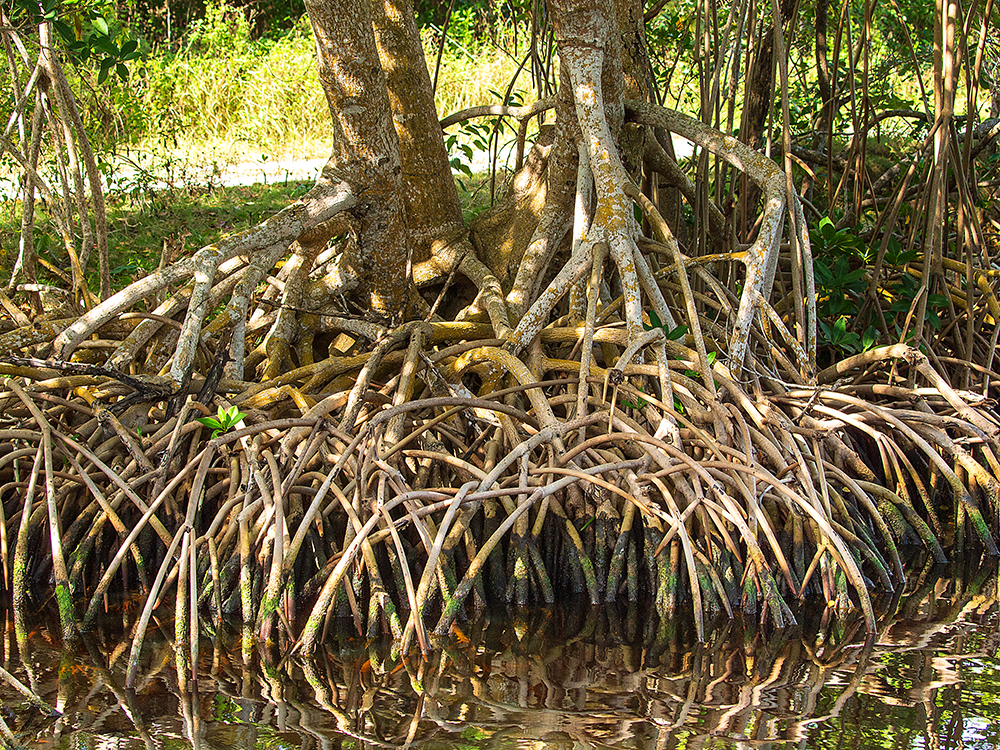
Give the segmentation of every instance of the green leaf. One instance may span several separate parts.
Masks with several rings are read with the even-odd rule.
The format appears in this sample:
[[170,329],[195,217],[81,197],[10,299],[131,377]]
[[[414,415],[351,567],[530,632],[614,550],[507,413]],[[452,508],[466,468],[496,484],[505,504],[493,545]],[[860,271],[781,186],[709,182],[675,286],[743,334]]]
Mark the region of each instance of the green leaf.
[[127,81],[129,77],[129,72],[127,66],[120,62],[116,66],[116,70],[119,77],[122,81]]
[[200,417],[195,420],[207,427],[214,429],[220,429],[222,426],[220,422],[213,417]]
[[837,236],[837,232],[833,221],[828,217],[823,217],[819,224],[820,234],[827,244],[833,244]]
[[67,45],[72,45],[77,41],[75,33],[72,27],[64,21],[55,20],[53,26],[59,35]]
[[93,21],[94,28],[101,34],[105,36],[109,36],[109,27],[107,21],[102,17],[95,17]]
[[106,80],[111,69],[115,64],[116,61],[112,58],[108,57],[101,61],[98,79],[98,84],[103,84],[105,80]]
[[864,333],[861,338],[862,351],[867,351],[875,346],[879,338],[879,331],[874,326],[870,326]]
[[688,330],[686,325],[680,325],[669,331],[665,331],[666,340],[678,340],[685,336]]

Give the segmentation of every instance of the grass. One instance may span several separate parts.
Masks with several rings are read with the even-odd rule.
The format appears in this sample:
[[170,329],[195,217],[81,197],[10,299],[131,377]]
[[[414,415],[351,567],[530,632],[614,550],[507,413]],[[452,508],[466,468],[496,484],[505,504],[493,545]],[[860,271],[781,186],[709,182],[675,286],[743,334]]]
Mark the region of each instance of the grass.
[[[193,165],[215,163],[221,165],[268,160],[327,156],[330,148],[329,110],[318,79],[312,34],[306,17],[291,31],[277,39],[251,39],[249,25],[241,13],[223,4],[210,8],[206,18],[191,27],[181,48],[175,52],[155,51],[133,70],[134,94],[139,99],[134,111],[142,113],[141,135],[129,143],[130,158],[155,171],[164,160]],[[490,45],[473,51],[448,45],[440,70],[436,101],[441,116],[472,106],[497,102],[518,68],[513,57]],[[433,71],[437,51],[432,32],[424,35],[429,70]],[[522,73],[517,90],[527,98],[528,77]]]
[[[121,288],[156,269],[165,246],[171,245],[187,254],[227,233],[249,227],[284,207],[311,187],[307,181],[223,188],[152,191],[140,199],[122,196],[113,197],[108,206],[109,234],[109,257],[114,288]],[[65,253],[44,213],[39,212],[35,230],[36,246],[40,258],[63,270],[69,266]],[[20,205],[7,201],[0,210],[0,248],[17,248]],[[8,277],[15,255],[8,252],[0,257],[0,275]],[[40,281],[65,286],[52,272],[39,267]],[[90,278],[91,289],[98,289],[95,270],[95,278]]]
[[[108,202],[109,250],[113,289],[120,289],[156,269],[163,251],[169,245],[171,253],[188,254],[228,233],[250,227],[283,208],[306,192],[313,184],[307,181],[290,181],[281,183],[228,187],[149,190],[140,195],[113,193]],[[20,202],[5,201],[0,204],[0,277],[9,277],[17,246],[20,226]],[[54,229],[43,210],[36,213],[35,244],[40,258],[59,269],[69,269],[69,261]],[[489,206],[489,179],[486,174],[458,181],[459,195],[468,221]],[[67,283],[49,270],[39,265],[39,282],[65,288]],[[91,261],[91,289],[97,289],[96,262]]]
[[[246,16],[222,2],[209,7],[205,18],[190,26],[179,49],[155,50],[133,65],[128,84],[113,77],[102,87],[76,85],[104,173],[108,204],[109,252],[114,288],[120,288],[156,268],[164,247],[181,247],[188,253],[218,238],[223,233],[251,226],[305,192],[310,184],[296,182],[228,188],[211,186],[220,172],[231,165],[328,156],[330,148],[329,110],[318,79],[312,34],[307,18],[279,38],[253,39]],[[518,68],[513,57],[493,46],[447,45],[440,69],[436,103],[441,116],[472,106],[497,102]],[[0,274],[8,277],[16,256],[21,207],[13,184],[0,186],[6,200],[0,202]],[[70,267],[58,237],[40,206],[36,213],[35,244],[39,257],[59,270]],[[468,220],[489,205],[489,182],[479,175],[459,178],[459,192]],[[437,53],[434,31],[426,29],[424,39],[429,68],[432,72]],[[67,284],[55,272],[38,267],[39,280],[63,287]],[[455,126],[459,144],[475,142],[476,134]],[[516,91],[527,100],[529,79],[523,72]],[[89,76],[75,68],[72,75]]]

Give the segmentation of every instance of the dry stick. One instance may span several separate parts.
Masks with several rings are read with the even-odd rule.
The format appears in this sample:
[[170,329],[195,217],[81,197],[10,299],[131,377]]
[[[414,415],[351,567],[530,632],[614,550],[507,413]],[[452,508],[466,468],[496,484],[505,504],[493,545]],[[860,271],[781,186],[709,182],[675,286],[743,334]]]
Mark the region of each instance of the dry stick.
[[[96,160],[74,97],[62,67],[53,53],[40,56],[54,85],[58,103],[73,124],[73,129],[80,153],[83,159],[88,179],[97,233],[97,243],[101,298],[110,297],[111,287],[107,240],[107,221],[103,190]],[[81,224],[86,227],[90,223],[84,212],[80,217]],[[51,24],[44,24],[47,34],[51,40]],[[82,197],[84,193],[81,184],[77,187]]]
[[290,242],[303,231],[356,204],[356,199],[348,185],[326,186],[322,192],[304,198],[283,209],[257,226],[231,235],[198,251],[195,255],[163,270],[152,273],[112,296],[84,315],[57,336],[53,346],[59,358],[68,360],[70,354],[86,336],[149,295],[192,275],[202,262],[203,256],[218,256],[220,263],[233,257],[269,247],[286,239]]
[[363,396],[383,359],[389,351],[408,337],[414,329],[424,325],[422,321],[416,321],[403,325],[394,330],[390,335],[377,344],[371,355],[358,375],[356,383],[351,391],[339,426],[341,430],[348,431],[353,429],[363,404]]
[[[384,586],[372,545],[373,540],[365,539],[362,545],[362,553],[371,576],[371,601],[379,603],[389,621],[390,630],[398,642],[401,637],[402,632],[395,606]],[[363,525],[354,508],[343,493],[334,484],[326,485],[331,488],[348,517],[356,532],[360,532]],[[372,631],[373,624],[370,618],[369,623],[369,637],[373,636]]]
[[247,478],[248,488],[243,500],[242,512],[238,516],[239,550],[240,568],[239,583],[242,621],[241,640],[241,651],[244,663],[248,662],[252,654],[253,626],[254,619],[253,612],[252,590],[253,584],[250,563],[251,550],[250,546],[249,515],[254,478],[254,474],[249,469],[248,464],[246,440],[241,440],[244,449],[241,453],[241,474]]
[[[265,449],[264,455],[270,469],[274,491],[272,498],[274,521],[270,528],[271,542],[271,561],[270,572],[264,596],[259,606],[256,621],[256,628],[261,641],[266,642],[271,641],[272,616],[278,607],[283,580],[282,573],[286,532],[285,521],[284,497],[287,491],[282,486],[272,451]],[[316,422],[308,447],[314,446],[321,434],[320,430],[321,422]],[[300,456],[296,466],[301,469],[301,461],[305,453]]]
[[626,195],[638,202],[654,229],[659,240],[669,248],[684,299],[687,315],[688,327],[693,336],[700,363],[699,372],[713,399],[716,397],[716,389],[711,366],[707,356],[700,320],[680,249],[668,226],[653,203],[632,183],[626,183],[625,188]]
[[[37,171],[42,137],[43,108],[39,97],[32,119],[31,141],[28,154],[27,165],[25,169],[20,232],[19,237],[19,253],[11,274],[8,288],[12,290],[20,273],[24,273],[25,277],[28,281],[35,281],[35,265],[36,253],[34,245],[34,225],[35,221],[36,185],[30,175]],[[61,223],[58,210],[51,214],[58,228]],[[33,296],[32,302],[33,306],[39,303],[37,296]]]
[[[588,285],[588,291],[587,310],[582,338],[579,375],[580,381],[577,396],[576,418],[584,417],[586,413],[589,386],[588,379],[591,374],[591,367],[593,355],[593,344],[597,302],[600,294],[600,289],[603,267],[608,248],[606,243],[598,243],[596,247]],[[585,439],[585,428],[581,428],[580,439]]]
[[142,447],[130,430],[124,426],[111,410],[97,404],[95,410],[95,414],[102,426],[109,425],[143,472],[150,472],[156,470],[152,463],[143,451]]
[[[196,543],[193,527],[189,533],[190,540],[189,553],[189,588],[188,592],[189,602],[189,617],[190,659],[191,677],[193,682],[197,682],[197,675],[200,631],[199,624],[198,597],[198,574],[196,554]],[[180,650],[183,651],[183,643]]]
[[184,649],[190,635],[189,602],[187,594],[192,529],[186,525],[181,530],[182,541],[175,592],[174,623],[174,645],[176,670],[178,682],[181,692],[187,692],[188,672],[190,665],[190,653]]
[[[179,678],[183,671],[184,651],[185,641],[189,641],[190,653],[189,663],[192,680],[197,680],[198,646],[199,631],[197,591],[198,578],[197,563],[195,555],[196,543],[194,528],[198,509],[201,503],[207,473],[215,453],[214,447],[210,443],[201,454],[201,460],[191,489],[188,495],[188,508],[185,520],[186,535],[182,549],[177,587],[177,600],[179,605],[175,613],[176,629],[176,649],[178,672]],[[190,619],[187,623],[183,623],[185,615]],[[181,631],[186,626],[187,634]],[[185,560],[185,549],[189,555]],[[187,579],[185,588],[185,574]]]
[[39,475],[42,467],[44,455],[43,444],[39,441],[35,459],[25,495],[15,548],[12,588],[12,606],[14,613],[14,627],[19,654],[28,655],[27,639],[28,629],[25,617],[28,610],[26,582],[27,573],[28,539],[30,528],[30,518]]
[[[585,240],[593,218],[593,177],[590,168],[588,151],[582,143],[577,143],[578,157],[574,215],[570,256],[577,252]],[[578,281],[570,290],[569,315],[575,324],[586,320],[586,302],[582,295],[586,294],[586,285],[581,290],[581,285]],[[603,265],[603,254],[599,257],[595,253],[591,275],[599,265]]]
[[54,482],[54,470],[52,458],[53,440],[53,432],[44,415],[30,397],[13,379],[8,379],[8,386],[26,406],[42,432],[42,443],[45,472],[45,489],[47,504],[53,571],[56,587],[56,595],[60,616],[63,640],[67,645],[73,642],[76,630],[74,607],[62,545],[62,536]]
[[[55,431],[53,435],[73,450],[77,451],[84,457],[102,471],[141,511],[146,512],[149,507],[143,499],[126,483],[122,477],[86,447],[59,431]],[[154,516],[150,521],[150,525],[165,544],[169,544],[172,536],[163,525],[159,518]]]
[[626,110],[637,122],[675,132],[728,161],[736,168],[746,173],[765,192],[765,206],[760,233],[744,259],[747,270],[747,278],[730,341],[729,351],[732,369],[738,374],[746,354],[746,341],[757,309],[754,291],[766,299],[769,295],[777,263],[786,199],[784,174],[775,163],[732,137],[723,134],[694,119],[673,111],[639,101],[626,101]]
[[[581,480],[578,476],[570,476],[538,488],[521,504],[506,519],[480,548],[476,557],[470,564],[462,581],[451,598],[447,601],[434,631],[438,635],[446,635],[465,599],[471,591],[480,572],[494,548],[521,516],[526,512],[539,500],[552,495]],[[605,464],[587,470],[586,474],[591,475],[597,474],[619,466],[619,464]],[[570,429],[575,429],[579,426],[570,423],[565,426]]]
[[[0,565],[2,565],[3,586],[5,591],[11,591],[11,574],[9,566],[9,551],[7,531],[7,520],[5,511],[2,502],[0,502]],[[2,497],[6,486],[0,489],[0,497]],[[30,455],[31,449],[26,449],[27,453]]]
[[[347,569],[359,550],[363,541],[383,516],[379,514],[373,514],[342,553],[339,560],[331,573],[327,578],[307,621],[294,648],[307,656],[311,656],[316,647],[322,623],[325,618],[334,593],[342,581]],[[409,499],[410,492],[395,497],[379,509],[384,514]]]
[[[398,384],[394,396],[393,405],[397,406],[411,400],[415,380],[414,376],[416,372],[418,356],[423,346],[427,331],[422,327],[416,327],[412,333],[411,338],[401,370]],[[404,426],[404,414],[400,413],[389,421],[385,434],[383,449],[395,446],[401,439]]]
[[426,655],[428,650],[428,643],[425,626],[422,620],[414,620],[414,613],[418,612],[418,605],[416,592],[414,588],[408,559],[392,518],[388,514],[388,510],[380,506],[379,512],[385,519],[397,553],[401,569],[410,610],[410,615],[402,642],[407,643],[407,636],[410,631],[410,624],[412,623],[418,642],[422,654]]
[[529,105],[519,106],[491,105],[483,105],[469,108],[449,115],[441,120],[441,128],[445,129],[450,126],[476,117],[491,116],[510,116],[522,121],[527,120],[556,106],[556,97],[548,97],[539,100]]
[[217,544],[213,535],[206,535],[209,553],[210,563],[210,569],[212,580],[212,605],[214,612],[213,620],[217,630],[221,623],[223,614],[222,611],[222,597],[220,575],[220,568]]
[[865,484],[871,486],[871,484],[856,480],[834,464],[824,459],[823,464],[825,470],[830,472],[838,478],[864,506],[873,522],[879,531],[891,556],[894,576],[899,583],[905,583],[902,563],[898,550],[887,523],[872,500],[870,492],[865,492]]
[[[121,538],[127,536],[128,532],[126,527],[117,514],[114,508],[107,500],[102,492],[85,471],[73,454],[66,454],[67,458],[102,509],[102,513],[106,516]],[[133,544],[130,547],[143,590],[149,590],[144,561],[137,545]],[[98,518],[93,524],[102,523]]]
[[[503,368],[525,386],[537,385],[538,381],[522,361],[508,351],[494,347],[481,347],[469,351],[457,358],[449,369],[449,373],[459,377],[463,370],[484,361]],[[541,390],[536,387],[525,391],[541,426],[548,427],[558,424],[551,407]],[[562,432],[555,439],[560,442]],[[559,449],[564,450],[560,444]]]
[[[591,266],[597,243],[606,242],[605,233],[598,227],[594,227],[587,238],[530,306],[524,313],[507,339],[506,348],[516,354],[524,350],[543,328],[551,312],[568,291],[587,271]],[[531,277],[532,284],[540,276],[536,275]]]
[[[869,412],[894,426],[916,445],[928,458],[947,480],[959,502],[959,506],[971,515],[977,533],[987,551],[992,555],[998,554],[997,546],[982,515],[981,511],[967,488],[940,454],[921,436],[912,428],[889,410],[841,393],[829,392],[828,397],[848,403]],[[825,413],[831,413],[861,429],[866,429],[861,422],[842,413],[818,403],[814,408]]]
[[[614,370],[623,373],[639,350],[647,345],[652,344],[656,345],[658,372],[660,376],[661,392],[663,394],[662,407],[673,402],[673,392],[666,360],[665,333],[662,327],[654,327],[633,339],[625,350],[619,357],[614,366]],[[662,408],[663,416],[663,422],[658,432],[662,429],[671,436],[671,441],[676,445],[681,446],[675,410],[671,408]],[[605,376],[607,377],[613,373],[610,369]],[[613,401],[612,411],[615,405]]]

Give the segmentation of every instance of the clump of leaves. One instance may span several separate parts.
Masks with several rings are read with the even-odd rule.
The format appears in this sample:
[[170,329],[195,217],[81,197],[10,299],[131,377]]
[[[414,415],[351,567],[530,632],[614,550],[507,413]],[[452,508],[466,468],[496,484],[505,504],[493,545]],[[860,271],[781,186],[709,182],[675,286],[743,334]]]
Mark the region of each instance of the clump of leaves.
[[212,430],[211,437],[213,439],[232,430],[243,426],[243,420],[247,415],[239,411],[235,405],[228,408],[219,405],[216,417],[201,417],[196,420]]
[[[634,410],[639,410],[644,408],[648,403],[643,397],[639,396],[634,401],[626,397],[619,398],[619,402],[622,407],[628,408]],[[639,392],[643,392],[642,386],[637,386],[636,388]]]
[[824,217],[810,232],[810,239],[815,252],[814,269],[818,295],[818,326],[821,342],[842,352],[852,354],[868,350],[878,342],[879,332],[872,324],[861,334],[849,328],[850,318],[856,313],[865,294],[868,283],[864,278],[874,257],[873,249],[850,228],[837,229],[830,217]]
[[662,329],[667,340],[678,340],[684,337],[688,330],[686,325],[681,325],[671,328],[666,324],[662,322],[654,310],[650,310],[648,314],[650,320],[650,324],[644,322],[643,326],[645,330],[652,330],[658,328]]

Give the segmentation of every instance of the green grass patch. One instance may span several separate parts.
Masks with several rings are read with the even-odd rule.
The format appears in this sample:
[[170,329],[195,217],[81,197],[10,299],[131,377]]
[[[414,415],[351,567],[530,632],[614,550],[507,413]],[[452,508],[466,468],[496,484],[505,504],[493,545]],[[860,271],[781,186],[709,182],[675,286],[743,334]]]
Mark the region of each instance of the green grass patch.
[[[252,38],[250,25],[241,11],[221,3],[209,5],[206,16],[191,26],[179,50],[156,49],[132,69],[132,90],[143,119],[137,122],[142,134],[130,140],[138,161],[155,170],[164,156],[192,164],[215,162],[222,165],[262,159],[299,158],[327,155],[331,146],[330,112],[318,78],[314,41],[307,17],[303,17],[294,28],[277,38]],[[517,59],[494,46],[471,50],[463,46],[447,45],[438,80],[436,103],[441,116],[473,106],[497,102],[518,69]],[[433,32],[426,31],[423,38],[429,68],[432,72],[437,51]],[[530,80],[523,71],[515,89],[527,101]]]
[[[268,185],[263,184],[203,190],[166,190],[149,194],[143,201],[113,196],[108,203],[108,244],[113,287],[119,289],[157,269],[163,250],[169,247],[176,257],[183,257],[229,233],[248,228],[283,208],[303,194],[312,186],[312,182],[290,182]],[[38,256],[60,269],[70,269],[69,260],[55,230],[44,212],[38,212],[34,238]],[[0,246],[9,250],[0,259],[0,274],[8,277],[13,263],[20,229],[20,206],[8,201],[0,213]],[[50,271],[39,265],[39,281],[63,288],[66,283]],[[95,292],[99,287],[96,258],[92,258],[88,268],[88,283]]]
[[[108,199],[109,253],[113,288],[117,290],[157,269],[162,253],[169,248],[171,260],[184,257],[230,233],[249,228],[285,207],[308,191],[314,185],[310,180],[205,189],[193,188],[145,192],[142,198],[113,193]],[[9,278],[16,256],[20,226],[20,202],[0,201],[0,276]],[[39,257],[69,275],[70,261],[44,209],[36,211],[34,242]],[[469,220],[490,206],[489,176],[480,174],[457,182],[464,215]],[[37,269],[39,282],[66,289],[66,281],[40,264]],[[88,282],[93,292],[99,288],[96,257],[92,257],[88,269]]]

